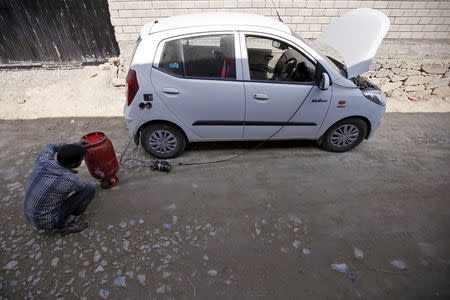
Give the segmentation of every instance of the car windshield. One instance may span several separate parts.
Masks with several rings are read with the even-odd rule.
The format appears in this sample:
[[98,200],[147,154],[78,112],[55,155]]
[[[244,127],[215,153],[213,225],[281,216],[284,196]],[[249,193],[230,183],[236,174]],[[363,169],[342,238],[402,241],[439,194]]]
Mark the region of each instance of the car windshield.
[[330,55],[324,55],[320,49],[321,48],[316,45],[314,46],[298,34],[295,31],[291,30],[294,36],[316,51],[322,58],[338,72],[347,79],[347,71],[345,65],[335,58],[334,58]]

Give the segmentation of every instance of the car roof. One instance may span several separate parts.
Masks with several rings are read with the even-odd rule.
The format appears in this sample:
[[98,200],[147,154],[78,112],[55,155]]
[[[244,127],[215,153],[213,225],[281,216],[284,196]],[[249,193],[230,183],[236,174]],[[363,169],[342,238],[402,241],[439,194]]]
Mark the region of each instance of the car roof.
[[291,29],[285,24],[277,20],[267,17],[259,15],[242,13],[194,13],[196,14],[180,15],[166,18],[144,25],[141,31],[141,36],[149,35],[153,33],[182,28],[190,27],[209,26],[207,27],[229,25],[237,28],[240,26],[249,26],[270,28],[279,30],[289,34],[292,33]]

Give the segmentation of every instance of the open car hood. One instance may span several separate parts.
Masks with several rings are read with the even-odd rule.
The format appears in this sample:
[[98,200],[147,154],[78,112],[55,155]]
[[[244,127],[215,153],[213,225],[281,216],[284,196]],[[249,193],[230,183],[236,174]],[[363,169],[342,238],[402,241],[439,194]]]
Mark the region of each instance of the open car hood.
[[390,23],[388,17],[383,13],[377,10],[366,8],[360,8],[351,11],[345,14],[336,21],[328,26],[317,38],[316,42],[329,46],[336,50],[342,57],[347,67],[347,74],[349,79],[357,76],[368,71],[376,52],[388,30]]

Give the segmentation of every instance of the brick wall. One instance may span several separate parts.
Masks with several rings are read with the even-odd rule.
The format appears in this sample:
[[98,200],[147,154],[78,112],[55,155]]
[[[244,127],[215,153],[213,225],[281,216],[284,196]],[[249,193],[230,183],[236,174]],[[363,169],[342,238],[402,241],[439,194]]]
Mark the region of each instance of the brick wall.
[[[362,0],[358,1],[336,0],[274,0],[282,19],[304,38],[316,38],[328,24],[347,11],[356,8],[363,7],[374,8],[382,11],[388,15],[391,22],[391,26],[387,36],[388,39],[450,39],[450,1],[372,1]],[[200,0],[196,1],[180,0],[154,1],[134,0],[109,0],[112,23],[116,33],[116,37],[122,49],[132,41],[135,41],[142,25],[155,20],[175,15],[202,12],[242,12],[259,14],[276,18],[276,13],[271,0]]]

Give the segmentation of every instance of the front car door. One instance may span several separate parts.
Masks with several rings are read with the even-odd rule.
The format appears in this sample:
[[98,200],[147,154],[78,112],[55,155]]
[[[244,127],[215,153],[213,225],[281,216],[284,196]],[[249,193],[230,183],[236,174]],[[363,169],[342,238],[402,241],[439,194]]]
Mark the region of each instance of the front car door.
[[214,33],[191,35],[162,41],[158,48],[155,64],[151,74],[152,82],[158,95],[174,114],[180,120],[198,136],[207,139],[240,139],[243,135],[243,123],[245,111],[245,102],[244,85],[242,81],[242,70],[240,56],[240,49],[236,46],[237,34],[229,32]]
[[325,91],[320,90],[316,84],[316,70],[318,66],[313,58],[295,47],[288,41],[276,36],[241,32],[240,35],[243,60],[243,66],[246,103],[246,108],[244,132],[244,139],[263,139],[271,137],[285,139],[308,139],[315,138],[328,109],[331,96],[331,88]]

